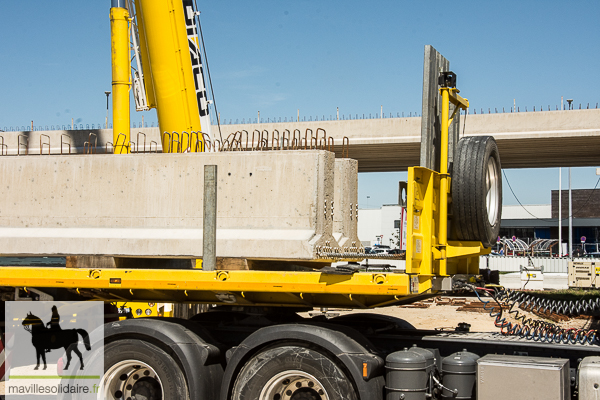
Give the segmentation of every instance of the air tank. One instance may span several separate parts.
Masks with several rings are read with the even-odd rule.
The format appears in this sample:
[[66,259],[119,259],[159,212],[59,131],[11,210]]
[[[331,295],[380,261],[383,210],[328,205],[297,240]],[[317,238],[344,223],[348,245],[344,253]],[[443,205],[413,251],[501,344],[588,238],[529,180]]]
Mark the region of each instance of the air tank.
[[433,368],[434,362],[434,355],[429,351],[421,348],[413,347],[413,348],[395,352],[390,354],[386,357],[386,400],[425,400],[427,397],[430,373]]
[[427,364],[427,373],[429,374],[433,372],[435,365],[435,354],[430,350],[424,349],[419,347],[418,348],[416,344],[408,350],[416,352],[423,355],[425,357]]
[[442,383],[444,387],[442,391],[442,398],[459,400],[463,399],[476,399],[475,389],[476,385],[477,361],[479,356],[464,350],[463,351],[452,354],[442,360]]

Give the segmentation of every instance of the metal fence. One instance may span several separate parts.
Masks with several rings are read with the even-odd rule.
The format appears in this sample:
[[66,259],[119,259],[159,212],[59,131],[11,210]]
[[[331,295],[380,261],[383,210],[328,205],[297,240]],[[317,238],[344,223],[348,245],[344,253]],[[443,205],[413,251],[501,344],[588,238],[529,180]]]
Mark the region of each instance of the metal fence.
[[[21,125],[0,127],[0,132],[20,132],[43,131],[48,131],[61,130],[65,131],[70,130],[85,130],[106,129],[106,124],[76,124],[60,125],[39,125],[35,126],[29,125]],[[131,122],[131,128],[141,128],[158,127],[158,124],[154,122]],[[112,129],[112,123],[109,122],[108,129]]]
[[[482,256],[480,260],[480,268],[484,269],[487,267],[492,270],[497,270],[503,272],[519,272],[521,265],[527,267],[529,264],[528,257],[496,256]],[[568,268],[569,258],[532,257],[531,260],[536,268],[543,266],[543,272],[560,273],[568,273]],[[586,258],[574,258],[573,261],[589,261],[594,259]]]
[[[303,122],[346,120],[377,119],[419,117],[422,115],[418,112],[407,112],[385,113],[382,111],[373,113],[338,114],[322,115],[311,115],[283,117],[261,117],[239,118],[220,118],[221,125],[245,124],[270,123]],[[70,130],[99,129],[105,128],[105,124],[70,124],[66,125],[36,126],[32,128],[30,125],[24,126],[8,126],[0,127],[0,131],[11,132],[15,131]],[[522,112],[520,106],[507,108],[503,107],[501,109],[497,107],[477,110],[476,108],[471,108],[467,110],[467,114],[517,113]],[[552,108],[550,105],[530,108],[524,106],[524,112],[529,112],[577,109],[575,103],[568,106],[564,104],[561,106],[557,105]],[[156,122],[146,123],[138,122],[137,125],[134,121],[131,128],[152,127],[158,126]],[[595,103],[579,104],[578,109],[598,109],[599,103]],[[211,114],[211,124],[216,125],[218,121],[216,114]],[[113,125],[109,123],[109,129]]]
[[[259,122],[258,117],[229,119],[225,118],[220,119],[220,125],[246,124],[271,123],[313,122],[326,121],[336,121],[374,119],[405,118],[419,117],[422,115],[418,112],[386,113],[381,112],[381,113],[344,114],[316,115],[314,117],[310,115],[283,117],[261,117]],[[212,115],[211,120],[212,124],[216,124],[217,120]]]

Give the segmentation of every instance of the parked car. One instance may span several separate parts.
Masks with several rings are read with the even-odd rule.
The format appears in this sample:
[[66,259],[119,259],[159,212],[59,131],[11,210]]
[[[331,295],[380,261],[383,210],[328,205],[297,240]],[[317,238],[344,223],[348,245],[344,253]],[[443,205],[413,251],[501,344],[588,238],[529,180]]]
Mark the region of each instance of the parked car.
[[388,254],[388,249],[378,248],[374,248],[376,249],[373,249],[371,254]]

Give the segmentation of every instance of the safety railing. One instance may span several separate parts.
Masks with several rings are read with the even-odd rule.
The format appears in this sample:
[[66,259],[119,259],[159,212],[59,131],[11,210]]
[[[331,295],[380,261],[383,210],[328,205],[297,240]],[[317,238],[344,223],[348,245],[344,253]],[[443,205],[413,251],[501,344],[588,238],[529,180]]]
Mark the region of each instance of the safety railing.
[[[220,118],[218,119],[213,116],[211,120],[211,125],[239,125],[265,123],[288,123],[334,121],[365,120],[374,119],[409,118],[419,117],[422,115],[418,112],[381,112],[354,114],[331,114],[328,116],[323,114],[314,116],[310,115],[285,117],[238,118],[232,119]],[[468,109],[468,114],[482,114],[532,112],[549,111],[562,111],[590,109],[599,109],[599,103],[588,102],[570,105],[566,104],[551,106],[534,106],[532,107],[524,106],[522,111],[521,106],[501,107],[473,108]],[[90,124],[73,123],[64,125],[12,126],[4,126],[0,131],[9,132],[17,132],[66,130],[112,129],[112,124]],[[151,128],[158,127],[158,122],[131,122],[131,128]]]

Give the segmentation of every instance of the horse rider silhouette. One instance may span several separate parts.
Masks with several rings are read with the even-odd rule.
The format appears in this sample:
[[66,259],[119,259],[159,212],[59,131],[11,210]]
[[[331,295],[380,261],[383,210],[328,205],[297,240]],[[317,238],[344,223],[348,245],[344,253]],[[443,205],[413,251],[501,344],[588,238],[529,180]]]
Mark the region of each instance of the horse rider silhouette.
[[[60,316],[58,313],[57,307],[54,305],[51,310],[52,310],[52,314],[51,319],[45,326],[51,330],[63,330],[60,326]],[[46,352],[50,352],[52,350],[50,349],[46,349]]]
[[40,357],[43,361],[44,365],[44,371],[47,367],[46,362],[46,350],[57,349],[64,348],[67,356],[67,362],[64,369],[68,370],[71,360],[71,352],[75,352],[80,361],[80,370],[84,369],[83,357],[77,346],[79,338],[78,335],[82,337],[86,350],[91,350],[90,340],[87,331],[83,329],[60,329],[58,322],[60,321],[56,307],[53,307],[53,315],[50,322],[51,328],[47,329],[41,319],[30,312],[22,322],[23,328],[32,334],[32,343],[36,350],[37,364],[35,370],[39,369]]
[[46,327],[50,326],[50,329],[55,330],[61,330],[60,323],[60,316],[58,313],[57,307],[54,305],[51,310],[52,310],[52,314],[51,319],[46,325]]

